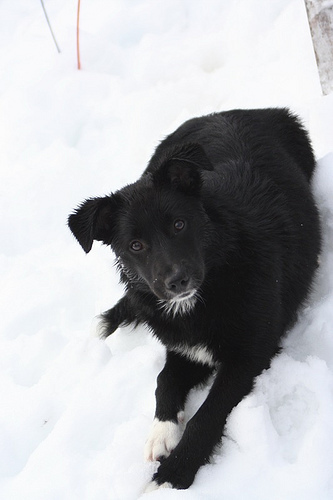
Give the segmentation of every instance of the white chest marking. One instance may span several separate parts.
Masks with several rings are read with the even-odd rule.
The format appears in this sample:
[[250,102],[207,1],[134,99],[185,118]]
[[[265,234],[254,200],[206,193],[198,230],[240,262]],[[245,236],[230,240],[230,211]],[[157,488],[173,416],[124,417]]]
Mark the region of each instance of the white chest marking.
[[212,354],[206,347],[199,344],[200,345],[192,346],[182,345],[176,346],[172,348],[173,351],[186,357],[190,360],[199,363],[208,365],[212,367],[215,367],[217,363],[215,362]]

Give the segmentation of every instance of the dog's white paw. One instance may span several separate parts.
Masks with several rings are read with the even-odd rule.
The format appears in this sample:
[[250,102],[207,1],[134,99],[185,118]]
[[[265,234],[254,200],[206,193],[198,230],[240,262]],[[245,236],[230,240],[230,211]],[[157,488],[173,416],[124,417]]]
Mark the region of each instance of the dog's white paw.
[[183,433],[183,412],[179,412],[178,417],[178,423],[170,421],[161,421],[155,417],[152,428],[144,449],[144,456],[146,461],[155,461],[162,457],[167,458],[180,441]]
[[161,489],[172,488],[172,486],[170,483],[166,482],[160,485],[155,481],[151,481],[147,486],[144,491],[144,493],[148,493],[153,491]]

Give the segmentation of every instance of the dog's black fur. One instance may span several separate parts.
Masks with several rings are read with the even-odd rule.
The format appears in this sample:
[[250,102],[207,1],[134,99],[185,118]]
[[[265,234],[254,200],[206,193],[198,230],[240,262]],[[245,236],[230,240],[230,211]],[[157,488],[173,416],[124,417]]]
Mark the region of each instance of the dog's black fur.
[[85,251],[89,253],[94,239],[110,245],[116,255],[122,281],[127,289],[124,297],[104,315],[105,337],[121,325],[145,323],[167,348],[166,364],[159,376],[156,392],[156,419],[176,423],[191,388],[205,381],[215,371],[216,375],[207,399],[189,422],[178,445],[161,463],[153,479],[157,485],[167,483],[176,488],[188,488],[192,483],[198,468],[208,461],[215,446],[220,442],[227,417],[233,408],[251,391],[255,377],[270,365],[270,360],[278,351],[280,339],[295,320],[298,309],[307,296],[316,267],[320,246],[319,218],[309,185],[315,165],[312,149],[306,132],[295,116],[285,109],[265,109],[261,110],[235,110],[193,119],[185,123],[159,144],[141,179],[109,196],[86,200],[69,218],[69,226]]

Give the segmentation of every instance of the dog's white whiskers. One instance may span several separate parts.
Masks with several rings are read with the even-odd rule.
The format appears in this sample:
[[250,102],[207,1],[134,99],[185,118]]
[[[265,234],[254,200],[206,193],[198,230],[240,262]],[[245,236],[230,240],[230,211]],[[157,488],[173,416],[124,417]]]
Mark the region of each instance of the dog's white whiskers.
[[204,305],[205,305],[205,301],[200,292],[198,291],[195,296],[196,296],[197,301],[200,302]]
[[168,300],[159,300],[158,302],[161,308],[165,314],[175,317],[177,314],[184,315],[188,314],[194,307],[196,303],[197,299],[197,292],[195,292],[187,298],[176,298]]

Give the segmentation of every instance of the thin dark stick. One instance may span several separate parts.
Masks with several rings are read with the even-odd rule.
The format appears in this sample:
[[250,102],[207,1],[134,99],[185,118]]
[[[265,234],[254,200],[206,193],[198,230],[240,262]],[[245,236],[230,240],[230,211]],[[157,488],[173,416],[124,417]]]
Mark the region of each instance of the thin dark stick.
[[55,36],[52,29],[48,16],[44,5],[43,0],[41,0],[42,7],[50,30],[52,36],[58,52],[59,53],[61,52],[56,40]]

